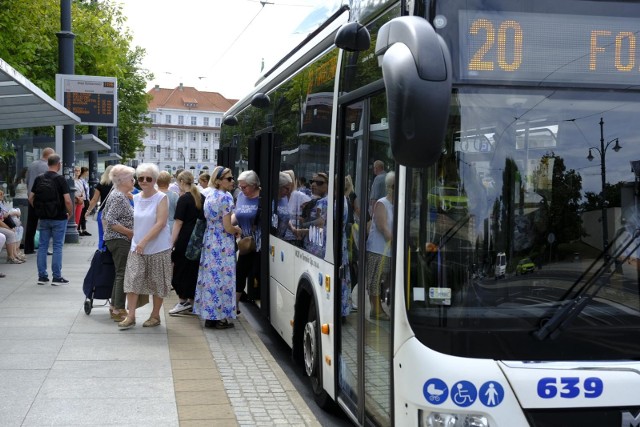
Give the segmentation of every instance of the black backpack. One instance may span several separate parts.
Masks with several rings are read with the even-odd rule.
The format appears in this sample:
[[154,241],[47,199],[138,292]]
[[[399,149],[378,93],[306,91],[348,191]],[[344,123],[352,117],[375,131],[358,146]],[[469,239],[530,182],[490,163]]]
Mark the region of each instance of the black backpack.
[[53,177],[46,173],[38,177],[33,189],[34,197],[33,206],[34,204],[34,210],[38,218],[45,219],[57,219],[60,212],[60,202],[59,189]]

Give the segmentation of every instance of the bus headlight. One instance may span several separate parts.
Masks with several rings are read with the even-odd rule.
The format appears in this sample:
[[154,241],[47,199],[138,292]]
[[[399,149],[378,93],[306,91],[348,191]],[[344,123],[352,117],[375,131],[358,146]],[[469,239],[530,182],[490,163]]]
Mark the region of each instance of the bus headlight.
[[432,412],[428,413],[422,410],[419,410],[419,427],[490,427],[488,419],[484,416],[480,414],[463,414],[439,412]]

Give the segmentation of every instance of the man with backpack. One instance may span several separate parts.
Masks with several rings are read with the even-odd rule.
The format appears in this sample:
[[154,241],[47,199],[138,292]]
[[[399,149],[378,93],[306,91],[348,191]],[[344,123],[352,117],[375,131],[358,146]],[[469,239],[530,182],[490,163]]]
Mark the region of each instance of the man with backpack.
[[61,168],[61,157],[57,154],[52,154],[47,158],[48,171],[38,176],[35,180],[29,195],[29,202],[39,219],[38,228],[40,235],[37,255],[38,285],[44,285],[49,283],[47,268],[47,251],[50,239],[53,239],[52,276],[52,286],[59,286],[70,282],[61,275],[62,261],[62,250],[68,220],[71,214],[73,206],[70,196],[70,191],[66,180],[59,172]]

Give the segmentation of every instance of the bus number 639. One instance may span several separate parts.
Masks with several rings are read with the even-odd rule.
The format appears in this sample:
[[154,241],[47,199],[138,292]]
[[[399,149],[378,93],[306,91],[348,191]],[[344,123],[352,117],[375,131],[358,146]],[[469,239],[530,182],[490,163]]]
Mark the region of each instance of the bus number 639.
[[594,377],[590,377],[581,382],[581,379],[577,377],[563,377],[559,378],[549,377],[545,377],[538,380],[537,390],[538,396],[544,399],[550,399],[559,395],[560,398],[574,398],[582,396],[586,398],[597,398],[603,393],[603,382],[600,378]]

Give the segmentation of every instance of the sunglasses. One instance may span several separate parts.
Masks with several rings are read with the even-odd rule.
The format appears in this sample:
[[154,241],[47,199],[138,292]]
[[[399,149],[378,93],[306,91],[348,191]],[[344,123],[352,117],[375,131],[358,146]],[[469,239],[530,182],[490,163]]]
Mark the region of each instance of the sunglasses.
[[226,178],[221,178],[228,181],[229,182],[235,181],[234,180],[234,178],[232,177],[224,177]]
[[138,177],[138,179],[139,182],[144,182],[151,183],[153,180],[153,178],[149,176],[142,176]]
[[314,184],[318,185],[322,185],[326,184],[326,181],[320,180],[310,180],[309,182],[312,184],[316,183]]

